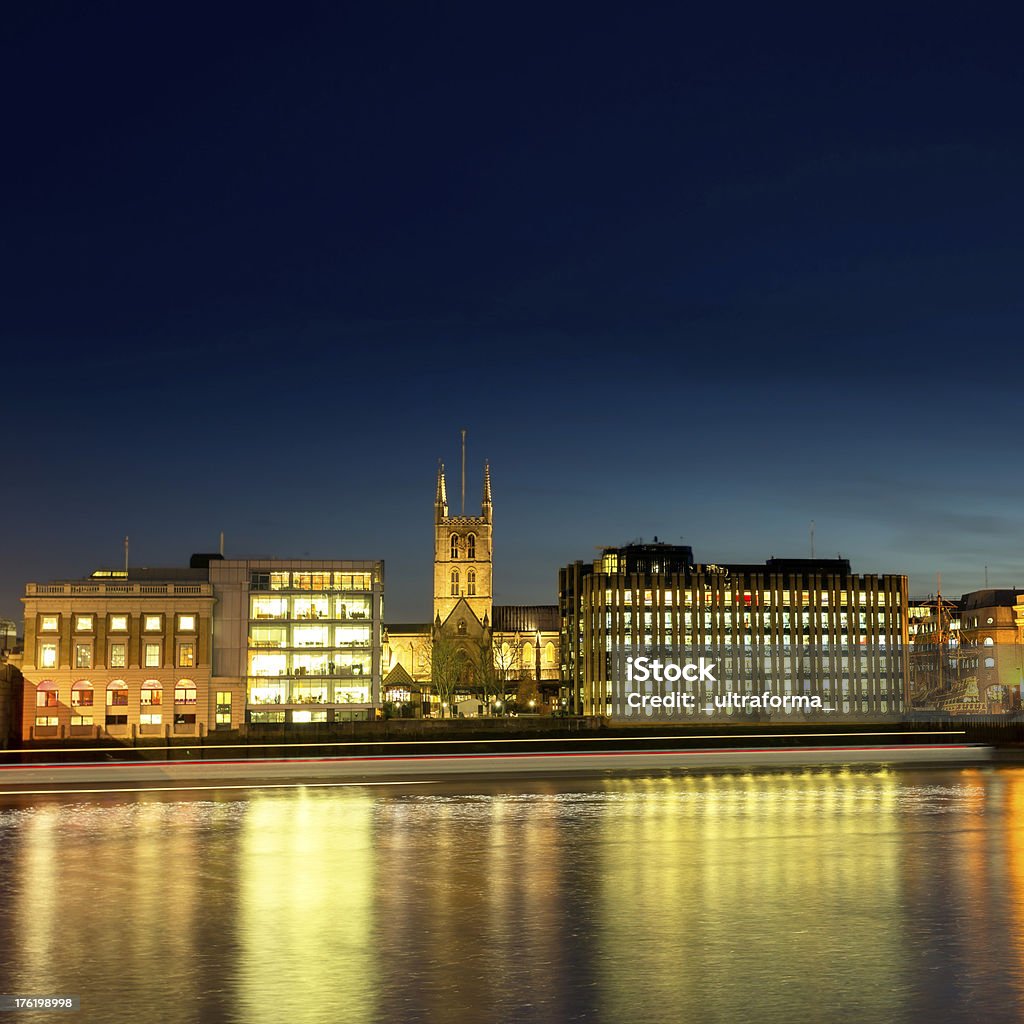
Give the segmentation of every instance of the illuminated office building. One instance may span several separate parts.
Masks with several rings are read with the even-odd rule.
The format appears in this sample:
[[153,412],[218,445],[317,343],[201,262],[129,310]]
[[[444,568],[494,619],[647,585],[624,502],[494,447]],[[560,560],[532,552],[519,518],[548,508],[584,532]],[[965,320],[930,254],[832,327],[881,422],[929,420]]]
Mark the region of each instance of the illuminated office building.
[[614,651],[643,647],[713,649],[720,658],[736,660],[733,675],[751,694],[765,688],[774,693],[817,695],[826,706],[847,714],[883,715],[902,711],[906,697],[907,583],[905,575],[854,575],[847,560],[771,559],[762,564],[696,564],[690,547],[654,543],[608,548],[593,563],[578,561],[559,571],[559,605],[563,675],[573,708],[585,714],[606,714],[610,707]]
[[25,645],[20,666],[24,679],[22,735],[27,739],[168,737],[242,728],[247,722],[296,725],[374,718],[380,703],[382,561],[337,561],[226,560],[215,554],[193,556],[189,568],[99,570],[88,578],[25,586]]
[[217,598],[213,652],[214,672],[219,684],[231,684],[243,692],[247,721],[253,723],[320,723],[372,719],[380,706],[381,624],[383,597],[383,562],[327,560],[218,560],[210,564],[210,580]]

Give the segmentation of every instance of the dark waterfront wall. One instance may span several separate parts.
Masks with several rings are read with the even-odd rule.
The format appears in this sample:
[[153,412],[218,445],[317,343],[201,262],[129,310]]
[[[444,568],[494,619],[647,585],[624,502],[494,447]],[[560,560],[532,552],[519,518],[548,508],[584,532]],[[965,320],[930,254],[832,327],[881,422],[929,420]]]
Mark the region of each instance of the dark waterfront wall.
[[0,662],[0,750],[18,746],[22,711],[23,685],[23,676],[18,668],[6,662]]
[[[117,742],[108,738],[20,741],[26,760],[54,759],[54,749],[83,752],[119,749],[146,760],[241,757],[380,755],[420,752],[524,752],[607,747],[682,749],[720,748],[736,746],[785,747],[862,744],[984,744],[1024,754],[1024,719],[1019,716],[975,716],[846,721],[824,724],[810,720],[781,723],[744,722],[727,725],[710,722],[690,724],[626,724],[596,717],[556,719],[548,718],[486,719],[447,721],[414,719],[366,722],[308,724],[304,728],[248,725],[244,730],[224,730],[197,737],[160,737],[138,736]],[[525,746],[503,745],[505,741],[530,740]]]

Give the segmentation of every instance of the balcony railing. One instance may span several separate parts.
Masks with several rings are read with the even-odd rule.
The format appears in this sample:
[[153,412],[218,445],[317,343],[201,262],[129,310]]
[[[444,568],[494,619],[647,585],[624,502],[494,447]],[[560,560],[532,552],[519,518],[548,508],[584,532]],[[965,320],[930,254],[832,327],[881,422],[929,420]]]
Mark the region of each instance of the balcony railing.
[[213,586],[208,583],[166,583],[84,582],[78,583],[40,584],[30,583],[26,585],[26,596],[67,596],[84,595],[115,596],[136,595],[143,596],[168,595],[172,596],[193,595],[213,596]]

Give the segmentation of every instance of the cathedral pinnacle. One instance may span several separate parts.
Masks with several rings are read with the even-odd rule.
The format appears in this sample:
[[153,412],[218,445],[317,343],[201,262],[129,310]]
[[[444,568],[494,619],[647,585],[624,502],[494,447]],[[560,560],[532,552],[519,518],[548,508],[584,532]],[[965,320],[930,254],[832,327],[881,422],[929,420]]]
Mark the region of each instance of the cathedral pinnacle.
[[483,496],[482,503],[484,507],[492,505],[490,470],[489,469],[489,462],[485,461],[484,473]]
[[439,461],[435,501],[435,505],[443,509],[443,515],[447,516],[447,500],[445,475],[443,462]]

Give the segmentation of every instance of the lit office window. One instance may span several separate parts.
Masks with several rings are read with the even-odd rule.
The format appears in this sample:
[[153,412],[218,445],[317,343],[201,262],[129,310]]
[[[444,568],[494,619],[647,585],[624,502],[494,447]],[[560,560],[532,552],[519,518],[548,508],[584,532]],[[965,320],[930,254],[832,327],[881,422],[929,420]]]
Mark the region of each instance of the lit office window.
[[41,617],[40,630],[46,632],[54,632],[59,630],[59,616],[55,615],[44,615]]
[[144,630],[147,632],[159,632],[162,628],[162,615],[144,615]]
[[39,664],[41,668],[57,668],[57,644],[53,643],[44,643],[40,645],[40,657]]
[[110,619],[110,632],[127,632],[128,628],[128,615],[112,615]]
[[217,725],[230,725],[232,716],[232,695],[230,691],[217,691],[216,696],[216,713],[215,720]]
[[144,666],[151,668],[160,668],[160,644],[154,643],[146,643],[144,653]]
[[127,707],[128,703],[128,690],[127,685],[124,681],[116,680],[107,685],[107,695],[106,702],[108,707]]
[[251,619],[275,619],[288,618],[289,612],[289,599],[285,597],[253,597],[251,603]]
[[93,629],[93,615],[77,615],[75,618],[75,632],[91,632]]
[[56,708],[59,704],[59,696],[57,686],[53,681],[43,681],[37,685],[36,702],[36,706],[43,708]]
[[109,667],[114,668],[122,668],[126,667],[126,645],[123,643],[112,643],[109,648]]
[[196,690],[194,682],[190,680],[180,680],[176,686],[174,700],[176,704],[196,705]]
[[144,683],[141,689],[140,700],[141,706],[145,707],[162,706],[162,686],[158,681],[150,680]]
[[71,698],[71,707],[91,707],[94,703],[94,689],[91,683],[84,680],[76,682],[72,687]]
[[178,625],[177,627],[179,632],[194,632],[196,629],[196,616],[192,614],[182,614],[178,616]]

